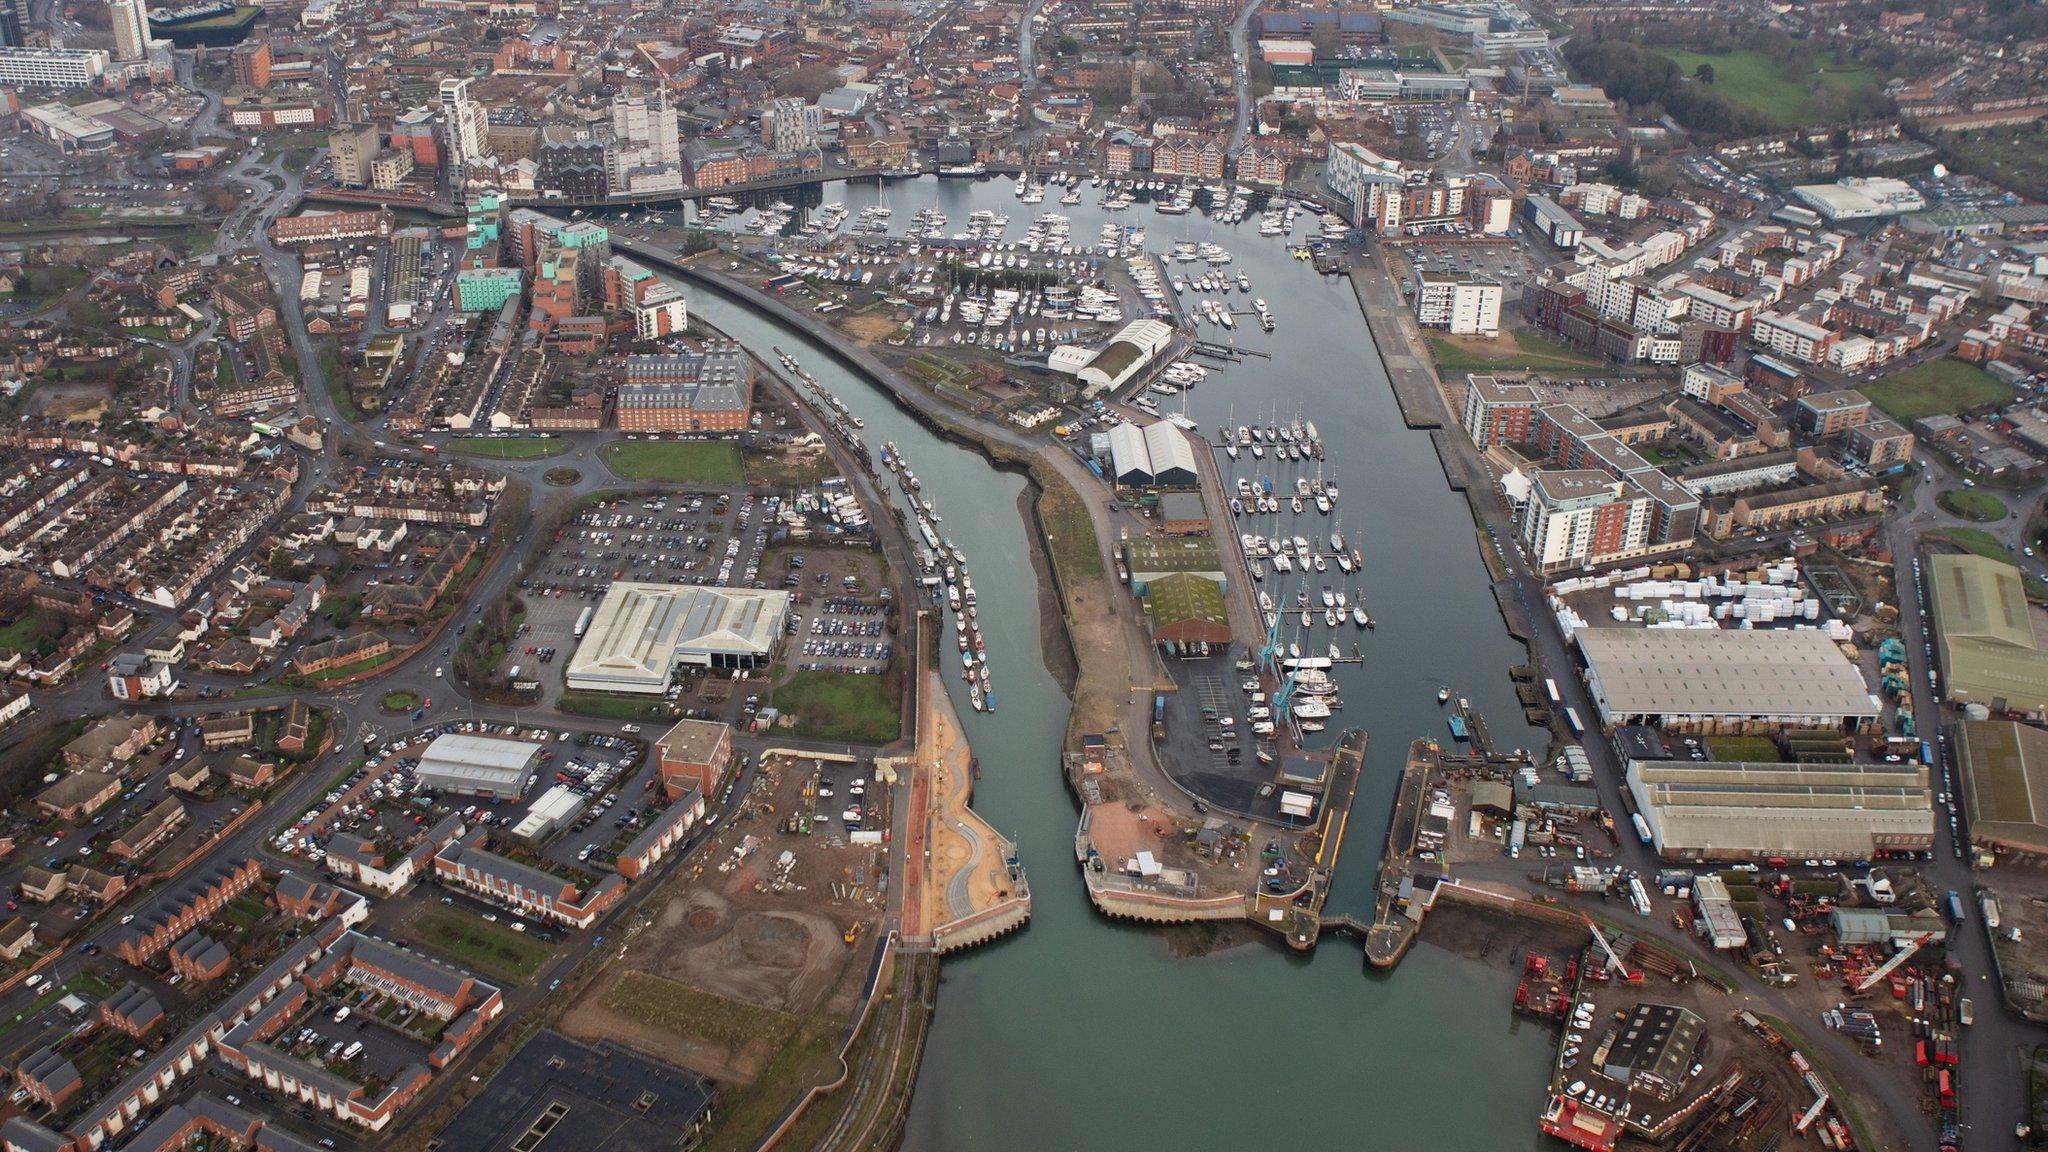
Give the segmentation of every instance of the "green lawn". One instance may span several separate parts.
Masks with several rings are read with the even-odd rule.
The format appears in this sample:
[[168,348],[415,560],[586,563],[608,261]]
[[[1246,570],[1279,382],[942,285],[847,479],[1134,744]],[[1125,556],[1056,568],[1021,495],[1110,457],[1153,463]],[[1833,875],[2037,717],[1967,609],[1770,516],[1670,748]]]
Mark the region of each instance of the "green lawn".
[[898,738],[901,730],[897,675],[889,674],[875,676],[817,671],[800,671],[773,692],[772,704],[784,713],[795,716],[797,734],[811,738],[865,744],[885,744]]
[[[1948,527],[1927,533],[1925,539],[1947,542],[1974,554],[2012,564],[2016,558],[1997,538],[1984,530],[1964,527]],[[2029,598],[2048,601],[2048,586],[2038,578],[2022,570],[2023,583]]]
[[463,454],[496,459],[515,460],[537,459],[560,454],[568,449],[568,442],[558,437],[520,438],[511,439],[476,437],[463,437],[449,440],[447,446],[451,451]]
[[1103,578],[1105,570],[1090,512],[1082,497],[1056,473],[1041,468],[1042,489],[1036,506],[1053,564],[1061,580],[1071,587]]
[[2013,389],[1974,365],[1952,359],[1942,359],[1928,362],[1860,386],[1860,390],[1877,406],[1903,425],[1933,414],[1948,414],[1985,405],[2002,403],[2014,397]]
[[513,931],[502,923],[486,922],[475,915],[443,908],[431,908],[417,914],[400,929],[402,937],[488,976],[519,983],[530,980],[552,954],[552,947],[526,934]]
[[1781,757],[1774,742],[1767,737],[1727,737],[1717,736],[1707,739],[1708,754],[1714,761],[1731,762],[1778,762]]
[[406,690],[394,690],[383,695],[379,701],[379,707],[386,712],[397,713],[409,712],[421,706],[421,697],[416,693]]
[[2006,504],[1994,495],[1975,489],[1941,491],[1937,496],[1938,505],[1953,515],[1981,522],[1990,522],[2004,519],[2009,513]]
[[38,622],[33,613],[26,613],[0,629],[0,649],[21,652],[36,636],[38,629]]
[[737,444],[720,441],[625,441],[607,444],[602,451],[607,464],[619,475],[627,479],[688,483],[736,485],[742,482],[743,476]]
[[1714,77],[1709,89],[1786,127],[1794,127],[1828,118],[1814,95],[1831,89],[1850,94],[1880,82],[1881,76],[1875,69],[1842,63],[1831,57],[1820,62],[1812,73],[1802,76],[1789,74],[1784,65],[1759,52],[1745,51],[1711,54],[1675,50],[1662,52],[1689,78],[1701,64],[1711,65]]
[[1511,330],[1506,337],[1516,346],[1513,352],[1459,343],[1440,337],[1429,337],[1432,357],[1440,371],[1446,373],[1513,371],[1540,373],[1559,373],[1596,370],[1603,367],[1603,362],[1597,358],[1523,330]]

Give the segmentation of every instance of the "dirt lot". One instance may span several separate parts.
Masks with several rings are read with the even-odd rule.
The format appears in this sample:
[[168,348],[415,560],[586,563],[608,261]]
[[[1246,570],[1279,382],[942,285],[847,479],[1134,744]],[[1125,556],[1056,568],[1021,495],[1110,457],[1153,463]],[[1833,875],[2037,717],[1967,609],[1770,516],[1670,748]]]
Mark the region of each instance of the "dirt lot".
[[[814,796],[812,760],[774,760],[766,764],[730,827],[702,851],[704,864],[679,880],[646,929],[636,934],[624,957],[564,1016],[564,1029],[578,1036],[610,1036],[718,1079],[751,1080],[777,1051],[794,1022],[822,1006],[834,1012],[850,1009],[855,988],[840,979],[855,951],[843,939],[848,928],[871,929],[881,902],[872,884],[886,866],[883,847],[849,845],[836,819],[818,819],[816,811],[837,806]],[[795,858],[784,878],[777,861],[786,850]],[[645,1011],[621,1010],[639,1002],[651,1006]],[[845,778],[852,766],[834,765],[838,776]],[[794,817],[806,831],[788,831]]]

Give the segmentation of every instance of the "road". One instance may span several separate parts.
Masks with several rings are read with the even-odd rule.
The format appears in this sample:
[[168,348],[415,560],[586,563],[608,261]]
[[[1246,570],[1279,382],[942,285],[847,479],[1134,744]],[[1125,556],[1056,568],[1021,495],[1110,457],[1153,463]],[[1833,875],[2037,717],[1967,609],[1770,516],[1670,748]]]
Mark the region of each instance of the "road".
[[1250,0],[1232,24],[1230,36],[1237,110],[1228,151],[1234,157],[1242,150],[1247,141],[1254,109],[1249,72],[1248,28],[1262,0]]

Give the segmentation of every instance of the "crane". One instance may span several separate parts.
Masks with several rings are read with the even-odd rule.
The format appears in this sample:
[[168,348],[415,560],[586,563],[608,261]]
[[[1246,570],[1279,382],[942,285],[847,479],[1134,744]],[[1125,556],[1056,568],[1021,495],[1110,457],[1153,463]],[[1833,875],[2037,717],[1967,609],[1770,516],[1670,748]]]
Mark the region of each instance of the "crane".
[[1618,971],[1624,980],[1633,980],[1633,976],[1626,967],[1596,922],[1588,919],[1586,923],[1600,949],[1607,957],[1607,968],[1611,971]]
[[1876,985],[1913,955],[1925,944],[1934,938],[1932,932],[1920,934],[1907,942],[1885,962],[1851,986],[1852,992],[1861,993]]

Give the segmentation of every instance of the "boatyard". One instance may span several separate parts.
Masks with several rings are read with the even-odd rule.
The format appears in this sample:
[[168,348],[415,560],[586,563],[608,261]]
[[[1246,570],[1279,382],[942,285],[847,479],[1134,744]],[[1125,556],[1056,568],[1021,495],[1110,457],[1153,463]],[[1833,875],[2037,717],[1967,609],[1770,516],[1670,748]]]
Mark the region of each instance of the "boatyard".
[[[1224,358],[1201,375],[1179,368],[1201,399],[1206,440],[1189,433],[1194,419],[1147,422],[1143,405],[1086,406],[1069,404],[1051,419],[1066,422],[1059,439],[1117,495],[1108,524],[1125,526],[1102,551],[1131,580],[1132,603],[1143,610],[1165,680],[1132,677],[1132,713],[1157,715],[1164,741],[1147,740],[1143,720],[1079,739],[1065,762],[1083,813],[1074,844],[1095,907],[1114,916],[1161,923],[1243,919],[1253,879],[1275,881],[1276,895],[1315,892],[1312,878],[1334,833],[1339,844],[1350,815],[1376,820],[1399,803],[1419,817],[1400,822],[1380,847],[1401,850],[1418,864],[1409,877],[1450,876],[1450,880],[1408,886],[1409,906],[1433,912],[1424,940],[1449,939],[1474,916],[1584,924],[1573,901],[1629,916],[1629,884],[1592,897],[1553,886],[1555,905],[1538,896],[1546,877],[1558,883],[1578,864],[1603,870],[1617,842],[1603,825],[1562,811],[1526,821],[1520,833],[1521,857],[1506,856],[1516,821],[1505,815],[1473,814],[1480,785],[1516,794],[1531,771],[1546,796],[1570,782],[1571,765],[1516,756],[1512,746],[1557,738],[1521,726],[1539,712],[1526,694],[1508,698],[1480,672],[1445,669],[1407,628],[1415,599],[1407,586],[1364,578],[1389,549],[1404,549],[1403,530],[1378,507],[1356,509],[1363,524],[1353,528],[1347,478],[1355,483],[1357,460],[1336,459],[1310,430],[1311,407],[1297,417],[1285,401],[1248,392],[1232,377],[1248,371]],[[1407,719],[1392,730],[1411,740],[1424,731],[1448,767],[1405,787],[1399,762],[1358,779],[1367,810],[1349,804],[1349,789],[1316,799],[1309,822],[1290,830],[1277,802],[1287,789],[1283,773],[1308,778],[1304,764],[1286,765],[1282,747],[1330,750],[1313,726],[1336,727],[1311,704],[1300,716],[1291,705],[1315,696],[1290,692],[1285,710],[1273,707],[1285,684],[1316,684],[1319,673],[1335,684],[1338,701],[1357,692],[1355,676],[1374,685],[1374,706],[1392,698]],[[1373,912],[1334,884],[1324,890],[1316,930],[1363,931]],[[1693,949],[1664,940],[1648,921],[1624,942],[1645,972],[1662,956],[1679,957]],[[1439,801],[1448,801],[1452,834],[1435,850],[1421,848],[1418,830],[1439,815]],[[1369,657],[1392,628],[1410,660],[1353,662],[1354,654]],[[1355,845],[1333,871],[1371,876],[1379,862]],[[1129,392],[1141,377],[1132,376],[1113,394],[1183,405],[1190,389],[1177,393]],[[1345,619],[1329,623],[1341,587],[1348,608],[1363,606],[1370,628]],[[1251,723],[1282,717],[1269,750],[1273,763],[1258,760],[1263,744]],[[1361,570],[1348,575],[1327,538],[1332,529],[1344,535],[1342,554]],[[1388,886],[1391,917],[1407,917],[1398,877]],[[918,355],[878,339],[871,346],[901,361]],[[1275,802],[1273,813],[1233,811],[1246,800]],[[1510,750],[1499,764],[1487,764],[1481,752],[1498,742]],[[1319,467],[1325,479],[1327,512],[1318,505],[1315,481]],[[1289,571],[1275,571],[1276,541],[1285,544]],[[1156,372],[1185,361],[1185,354],[1160,356]],[[1219,324],[1210,324],[1224,352],[1234,351]],[[1017,415],[978,404],[964,405],[985,415]],[[1194,450],[1185,457],[1170,447],[1170,434]],[[923,381],[936,395],[953,400],[945,385]],[[1296,534],[1310,545],[1305,573]],[[1244,495],[1273,497],[1279,503],[1244,503]],[[866,440],[867,434],[847,422],[841,432]],[[1574,1081],[1567,1078],[1549,1086],[1562,1096]],[[1574,948],[1555,948],[1560,969]],[[1295,910],[1281,907],[1282,919],[1300,924]],[[1257,489],[1239,495],[1239,475]],[[928,488],[923,465],[908,465]],[[1330,604],[1321,599],[1324,579],[1330,582]],[[1261,590],[1274,598],[1269,608],[1259,604]],[[947,522],[931,525],[944,542]],[[1252,817],[1278,818],[1277,828]],[[1511,651],[1494,668],[1515,662]],[[1375,902],[1383,889],[1367,884]],[[1191,575],[1214,587],[1203,592]],[[900,499],[900,472],[891,478]]]

